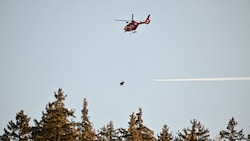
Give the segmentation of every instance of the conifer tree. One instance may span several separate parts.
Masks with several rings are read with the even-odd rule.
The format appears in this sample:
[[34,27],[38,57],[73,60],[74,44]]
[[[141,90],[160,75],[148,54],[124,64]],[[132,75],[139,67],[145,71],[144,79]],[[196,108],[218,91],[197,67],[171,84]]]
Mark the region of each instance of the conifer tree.
[[229,121],[227,128],[227,131],[224,130],[220,131],[220,135],[222,139],[228,139],[230,141],[242,140],[244,137],[243,133],[243,129],[241,129],[241,130],[237,132],[237,130],[235,130],[235,126],[238,124],[236,120],[235,120],[233,116]]
[[165,126],[164,124],[161,132],[159,136],[158,134],[158,138],[157,141],[170,141],[174,138],[173,137],[172,133],[169,133],[169,129],[167,125],[165,123]]
[[250,141],[250,133],[246,135],[246,141]]
[[1,137],[0,135],[0,140],[3,141],[10,141],[10,139],[6,133],[4,133]]
[[97,140],[100,141],[118,141],[119,139],[117,130],[114,129],[114,126],[112,121],[110,121],[107,125],[107,126],[102,127],[98,132]]
[[40,122],[35,119],[34,120],[35,126],[32,127],[32,139],[35,141],[43,141],[43,137],[42,126],[42,121]]
[[187,128],[184,128],[183,131],[185,133],[178,132],[178,136],[180,141],[207,141],[209,136],[210,136],[209,134],[209,130],[204,128],[204,126],[198,121],[194,119],[193,121],[190,121],[192,125],[192,128],[191,129]]
[[248,134],[246,138],[246,141],[250,141],[250,134]]
[[137,140],[138,141],[142,141],[142,137],[138,130],[137,131],[136,121],[136,117],[133,112],[131,116],[130,114],[130,119],[128,131],[129,134],[127,138],[128,140],[129,141],[133,141]]
[[73,110],[69,110],[65,107],[64,103],[66,96],[61,88],[60,88],[57,94],[55,91],[54,95],[56,99],[57,100],[51,103],[49,102],[46,106],[46,111],[42,113],[42,118],[40,122],[36,120],[34,120],[36,125],[35,126],[32,131],[33,139],[36,141],[36,140],[41,141],[60,141],[64,140],[71,141],[76,141],[78,138],[77,127],[76,123],[72,120],[75,116],[74,117],[74,112]]
[[139,108],[139,113],[136,114],[136,116],[133,112],[131,116],[130,114],[130,119],[129,126],[128,130],[121,128],[120,130],[121,135],[122,133],[122,138],[128,141],[153,141],[155,140],[153,131],[152,131],[143,124],[142,115],[142,110],[143,109]]
[[97,133],[96,137],[98,141],[108,141],[107,137],[106,136],[106,132],[107,134],[108,130],[106,126],[103,126],[99,131],[98,129]]
[[23,110],[22,110],[16,114],[16,122],[10,121],[7,126],[7,130],[5,127],[4,130],[5,134],[1,137],[1,141],[2,140],[6,141],[11,140],[27,141],[32,137],[30,136],[31,132],[31,126],[29,124],[30,118],[26,115],[25,115]]
[[143,124],[142,115],[142,110],[143,109],[139,108],[139,112],[135,115],[137,115],[136,118],[136,123],[137,129],[139,132],[139,133],[142,137],[143,141],[153,141],[155,139],[154,136],[154,132],[148,128]]
[[79,125],[79,126],[81,133],[81,140],[84,141],[95,141],[96,139],[96,134],[93,128],[93,126],[89,119],[88,112],[88,103],[86,99],[87,98],[84,98],[83,103],[82,115],[81,119],[82,117],[82,121]]

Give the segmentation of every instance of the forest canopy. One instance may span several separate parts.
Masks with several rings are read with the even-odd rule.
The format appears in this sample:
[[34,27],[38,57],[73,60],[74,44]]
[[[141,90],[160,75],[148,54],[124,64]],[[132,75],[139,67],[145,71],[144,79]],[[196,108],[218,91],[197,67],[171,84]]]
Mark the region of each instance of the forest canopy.
[[221,130],[218,135],[215,139],[211,139],[209,130],[202,123],[196,119],[190,120],[190,127],[184,128],[175,134],[169,131],[169,127],[166,124],[162,126],[162,130],[160,133],[156,133],[144,124],[142,116],[143,114],[141,107],[137,113],[132,113],[128,122],[128,128],[121,127],[117,129],[114,128],[114,123],[111,121],[99,129],[94,129],[93,124],[90,120],[88,113],[88,103],[86,98],[83,99],[83,106],[81,111],[82,115],[81,117],[81,121],[75,121],[75,114],[73,109],[69,109],[65,106],[64,102],[67,96],[61,88],[56,92],[54,92],[55,101],[47,103],[43,112],[40,120],[34,119],[34,126],[31,126],[30,121],[31,118],[25,114],[24,110],[22,109],[16,114],[15,121],[11,120],[7,123],[7,126],[3,128],[4,132],[0,137],[1,140],[6,141],[12,141],[16,140],[23,141],[92,141],[206,141],[225,140],[232,141],[243,140],[250,141],[250,134],[244,135],[243,130],[238,131],[234,128],[238,123],[233,116],[229,121],[225,130]]

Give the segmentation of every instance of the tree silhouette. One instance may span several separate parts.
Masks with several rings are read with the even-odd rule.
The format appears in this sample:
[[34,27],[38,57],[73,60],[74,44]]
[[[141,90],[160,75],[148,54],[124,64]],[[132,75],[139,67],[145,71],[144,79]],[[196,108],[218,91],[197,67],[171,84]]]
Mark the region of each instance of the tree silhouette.
[[74,110],[70,110],[65,107],[64,103],[66,96],[61,88],[59,88],[58,92],[54,92],[54,96],[56,100],[47,104],[44,111],[42,111],[42,116],[40,121],[34,119],[35,126],[29,126],[30,118],[26,115],[25,115],[23,110],[22,110],[16,114],[16,121],[9,121],[6,128],[4,128],[4,133],[0,137],[0,141],[11,141],[15,140],[22,141],[87,141],[218,141],[227,140],[232,141],[243,140],[250,141],[250,134],[247,134],[244,139],[243,128],[239,131],[236,130],[235,127],[237,123],[233,117],[229,121],[227,126],[227,130],[220,131],[218,136],[214,139],[208,139],[209,135],[209,130],[205,128],[200,122],[195,119],[191,120],[190,122],[192,126],[191,128],[184,128],[182,132],[178,131],[177,136],[173,136],[169,131],[169,127],[167,125],[163,125],[162,130],[157,136],[157,140],[154,136],[154,132],[150,129],[145,126],[143,122],[142,114],[142,110],[140,107],[138,113],[132,113],[129,117],[128,128],[123,128],[115,129],[112,121],[98,130],[96,135],[95,130],[88,114],[88,103],[85,97],[83,101],[83,106],[81,112],[82,114],[80,122],[75,122]]
[[167,125],[165,123],[165,126],[164,124],[161,132],[159,136],[158,134],[158,138],[157,141],[170,141],[174,138],[173,137],[172,133],[169,133],[169,129]]
[[228,139],[230,141],[242,140],[244,137],[243,133],[243,129],[241,129],[241,130],[237,132],[237,130],[235,130],[235,126],[238,124],[236,120],[235,120],[233,116],[229,121],[227,128],[227,131],[224,130],[220,131],[220,135],[222,139]]
[[250,134],[248,134],[246,138],[246,141],[250,141]]
[[151,141],[155,140],[154,136],[154,132],[148,128],[143,124],[142,115],[142,110],[143,109],[139,108],[139,111],[136,115],[137,118],[136,121],[137,130],[139,131],[139,134],[141,134],[143,141]]
[[133,112],[131,116],[130,114],[130,119],[128,131],[129,135],[128,133],[127,139],[128,141],[132,141],[136,140],[138,141],[142,141],[142,137],[138,130],[137,131],[136,121],[136,117]]
[[120,133],[122,134],[122,138],[123,138],[128,141],[153,141],[155,140],[153,131],[152,131],[143,124],[142,115],[142,110],[143,109],[139,108],[139,112],[135,115],[133,112],[131,116],[130,114],[130,119],[129,126],[128,130],[121,128],[120,129]]
[[7,141],[10,140],[29,141],[27,140],[32,137],[30,136],[31,130],[31,126],[29,124],[30,118],[26,115],[25,115],[23,110],[22,110],[16,114],[16,122],[10,121],[7,126],[7,130],[5,127],[4,129],[4,134],[1,138],[1,140]]
[[84,98],[83,103],[83,108],[81,112],[82,112],[82,121],[79,125],[79,129],[80,129],[82,135],[81,136],[81,140],[86,141],[95,141],[96,135],[96,134],[93,128],[92,124],[89,119],[88,112],[88,107],[87,109],[88,103],[86,99],[87,98]]
[[180,132],[178,132],[178,136],[180,141],[204,141],[208,140],[209,134],[209,130],[204,128],[204,127],[200,122],[195,119],[192,120],[194,121],[190,121],[192,125],[192,129],[186,128],[183,129],[184,134]]
[[104,126],[98,131],[97,138],[98,141],[116,141],[120,140],[118,135],[118,131],[114,129],[114,125],[112,121],[111,121],[105,126]]
[[49,103],[46,106],[46,111],[42,113],[42,118],[40,122],[36,120],[34,120],[36,125],[33,129],[32,135],[34,140],[42,141],[47,140],[59,141],[61,140],[74,141],[78,138],[77,127],[75,122],[71,120],[70,122],[69,118],[74,118],[74,112],[73,110],[69,110],[65,107],[64,103],[66,96],[61,88],[60,88],[57,94],[55,91],[54,95],[56,99],[56,101]]

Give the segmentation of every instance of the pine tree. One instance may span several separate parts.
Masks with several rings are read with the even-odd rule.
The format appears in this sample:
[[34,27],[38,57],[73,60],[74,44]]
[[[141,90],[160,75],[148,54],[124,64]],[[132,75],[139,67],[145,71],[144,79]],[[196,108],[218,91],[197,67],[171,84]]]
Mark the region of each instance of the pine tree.
[[32,139],[36,141],[43,141],[44,139],[43,140],[43,135],[42,128],[43,130],[42,123],[38,121],[35,119],[34,120],[35,126],[32,127]]
[[246,141],[250,141],[250,133],[249,133],[246,138]]
[[1,140],[5,140],[6,141],[11,140],[28,141],[31,136],[30,137],[31,132],[31,128],[29,124],[30,118],[26,115],[25,115],[23,110],[22,110],[16,114],[16,122],[10,121],[7,126],[7,130],[5,127],[4,130],[4,134],[1,138]]
[[165,126],[164,124],[161,132],[159,136],[158,134],[158,138],[157,141],[170,141],[174,138],[173,137],[172,133],[169,133],[169,129],[167,125],[165,123]]
[[0,135],[0,140],[3,141],[10,141],[10,139],[6,133],[4,133],[1,137]]
[[84,141],[95,141],[96,139],[96,134],[93,128],[93,126],[89,119],[88,112],[88,107],[87,109],[88,103],[86,99],[87,98],[84,98],[83,103],[83,108],[81,112],[82,112],[82,121],[79,125],[79,128],[81,132],[81,140]]
[[139,108],[139,112],[135,115],[137,115],[136,122],[137,129],[139,132],[139,133],[142,137],[143,141],[153,141],[155,139],[154,136],[154,132],[148,128],[143,124],[142,115],[142,110],[143,109]]
[[119,139],[117,130],[114,129],[114,126],[112,121],[111,121],[106,125],[108,126],[103,126],[98,132],[97,140],[100,141],[118,141]]
[[[60,141],[65,140],[70,141],[74,141],[78,139],[77,127],[75,122],[72,120],[75,116],[74,117],[74,112],[73,110],[69,110],[65,107],[64,103],[66,96],[61,88],[60,88],[57,94],[55,91],[54,95],[56,99],[56,101],[49,103],[46,106],[46,111],[42,113],[42,118],[40,122],[36,120],[34,120],[36,125],[34,126],[32,131],[33,139],[36,141],[36,140],[41,141],[52,141],[50,140],[56,141]],[[71,118],[72,119],[70,121],[69,118]]]
[[241,130],[237,132],[237,130],[235,130],[235,126],[238,124],[236,120],[235,120],[233,116],[229,121],[227,128],[227,131],[224,130],[220,131],[220,134],[221,138],[226,139],[228,139],[230,141],[242,140],[244,137],[243,133],[243,129],[241,129]]
[[192,125],[192,129],[186,128],[183,129],[184,134],[180,132],[178,132],[178,136],[180,141],[207,141],[209,136],[209,131],[208,129],[204,129],[204,125],[203,127],[200,122],[194,119],[193,121],[190,121]]
[[250,134],[248,134],[246,138],[246,141],[250,141]]
[[128,131],[129,134],[127,138],[128,140],[129,141],[136,141],[134,140],[138,141],[142,141],[142,137],[138,130],[137,131],[136,122],[136,117],[133,112],[131,116],[130,114],[130,119]]
[[153,131],[152,131],[143,124],[142,115],[142,110],[143,109],[139,108],[139,113],[136,114],[136,116],[133,112],[131,116],[130,114],[130,119],[129,126],[128,130],[121,128],[120,130],[121,135],[122,133],[122,138],[128,141],[153,141],[155,140]]
[[107,134],[108,130],[106,126],[103,126],[99,131],[98,129],[97,133],[96,137],[98,141],[108,141],[108,139]]

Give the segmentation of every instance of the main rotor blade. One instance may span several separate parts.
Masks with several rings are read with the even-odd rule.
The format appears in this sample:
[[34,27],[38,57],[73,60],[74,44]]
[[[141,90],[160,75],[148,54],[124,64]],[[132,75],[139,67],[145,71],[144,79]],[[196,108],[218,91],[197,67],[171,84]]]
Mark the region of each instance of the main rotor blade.
[[132,20],[123,20],[115,19],[115,21],[124,21],[128,22]]

